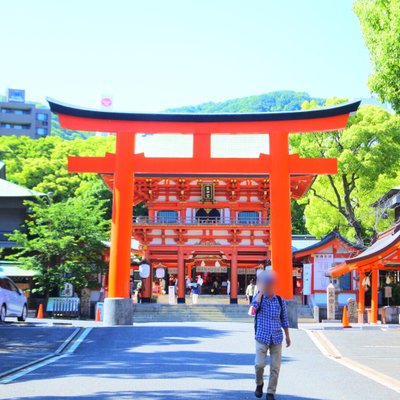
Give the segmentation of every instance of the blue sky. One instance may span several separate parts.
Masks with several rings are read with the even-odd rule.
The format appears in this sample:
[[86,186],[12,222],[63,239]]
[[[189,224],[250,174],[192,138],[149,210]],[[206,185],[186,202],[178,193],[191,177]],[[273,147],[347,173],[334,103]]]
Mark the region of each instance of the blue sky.
[[352,10],[352,0],[107,0],[32,1],[21,0],[3,2],[0,28],[3,37],[0,73],[0,92],[4,93],[7,87],[26,88],[28,99],[42,101],[48,96],[70,103],[92,107],[97,105],[101,93],[113,94],[115,109],[138,111],[159,111],[169,107],[196,104],[207,101],[216,101],[286,89],[309,92],[312,96],[370,97],[367,80],[371,68],[368,53],[364,45],[358,21]]

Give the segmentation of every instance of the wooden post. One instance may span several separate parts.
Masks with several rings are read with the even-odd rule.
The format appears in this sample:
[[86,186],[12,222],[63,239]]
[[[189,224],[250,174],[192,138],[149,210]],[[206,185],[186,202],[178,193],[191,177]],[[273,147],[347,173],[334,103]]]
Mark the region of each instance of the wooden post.
[[378,300],[379,278],[379,269],[375,265],[372,270],[371,294],[371,318],[370,322],[373,323],[377,323],[378,319]]
[[364,272],[360,272],[359,277],[359,283],[358,304],[358,323],[364,323],[365,302],[365,287],[363,286],[363,282],[365,278],[365,274]]
[[183,249],[182,245],[178,245],[178,295],[177,302],[180,303],[185,303],[185,273],[184,258]]
[[278,274],[277,293],[286,299],[293,299],[292,257],[291,216],[290,170],[289,167],[289,154],[288,133],[284,132],[275,132],[269,134],[270,157],[271,162],[270,173],[270,223],[272,262],[272,267]]
[[234,244],[234,246],[232,246],[231,267],[231,276],[230,297],[230,303],[233,304],[237,304],[238,302],[238,281],[237,260],[237,248]]
[[134,171],[133,167],[135,138],[135,134],[121,133],[116,133],[116,150],[113,193],[113,207],[112,212],[110,257],[108,287],[108,298],[129,298],[130,273],[131,253],[132,219],[133,215],[132,211],[134,184]]
[[142,301],[143,303],[147,303],[151,302],[153,285],[153,271],[152,264],[150,258],[150,254],[149,250],[148,245],[143,245],[143,250],[144,259],[148,261],[150,268],[150,274],[148,278],[146,278],[142,279],[142,289],[143,287]]

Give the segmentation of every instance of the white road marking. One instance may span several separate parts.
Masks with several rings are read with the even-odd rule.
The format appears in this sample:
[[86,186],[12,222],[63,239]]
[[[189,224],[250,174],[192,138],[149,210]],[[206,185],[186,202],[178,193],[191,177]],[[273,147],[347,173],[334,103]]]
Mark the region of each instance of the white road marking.
[[368,367],[358,362],[346,357],[343,357],[341,354],[323,333],[322,331],[305,330],[309,337],[324,356],[378,383],[400,394],[400,381],[376,370]]
[[9,383],[36,370],[53,363],[74,353],[74,352],[82,343],[87,336],[91,332],[92,328],[85,328],[85,329],[74,342],[72,346],[64,353],[57,355],[57,353],[63,349],[74,336],[76,333],[76,331],[72,334],[69,337],[57,350],[54,354],[54,357],[52,357],[43,361],[26,368],[7,377],[0,380],[0,383],[5,384]]

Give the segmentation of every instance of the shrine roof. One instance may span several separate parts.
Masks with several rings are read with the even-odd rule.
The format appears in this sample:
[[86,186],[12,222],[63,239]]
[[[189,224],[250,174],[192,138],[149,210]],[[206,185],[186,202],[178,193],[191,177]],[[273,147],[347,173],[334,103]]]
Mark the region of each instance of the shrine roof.
[[14,197],[23,198],[32,198],[38,196],[45,196],[45,194],[40,192],[35,191],[8,181],[0,178],[0,197],[5,198],[16,198]]
[[346,260],[334,267],[328,270],[329,275],[333,277],[339,276],[358,268],[364,268],[371,269],[376,263],[380,263],[386,267],[398,268],[398,261],[396,253],[400,247],[400,225],[393,227],[388,234],[378,238],[374,243],[363,252],[352,258]]
[[360,251],[366,248],[355,243],[351,242],[344,237],[337,231],[333,229],[333,231],[326,235],[322,239],[315,243],[307,247],[293,252],[293,256],[297,258],[312,254],[317,250],[321,249],[325,247],[336,240],[341,242],[348,247],[353,248]]
[[348,114],[356,112],[361,100],[344,103],[334,106],[308,110],[273,112],[251,113],[153,113],[125,112],[105,111],[75,106],[60,102],[51,98],[47,98],[51,111],[57,114],[61,114],[75,117],[104,120],[135,121],[174,122],[196,122],[200,123],[209,122],[243,122],[276,121],[303,120],[332,117]]

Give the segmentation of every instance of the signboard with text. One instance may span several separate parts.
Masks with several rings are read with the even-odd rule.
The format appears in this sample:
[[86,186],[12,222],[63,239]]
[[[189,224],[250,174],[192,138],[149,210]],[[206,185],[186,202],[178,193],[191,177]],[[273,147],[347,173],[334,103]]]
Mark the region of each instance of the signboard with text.
[[314,259],[314,290],[323,290],[325,291],[330,282],[329,277],[327,277],[327,271],[331,268],[334,261],[333,254],[315,254]]
[[303,267],[303,295],[310,295],[311,293],[311,289],[312,269],[312,264],[304,264]]
[[201,200],[203,203],[206,202],[214,202],[215,188],[215,184],[213,183],[208,183],[206,182],[201,184]]

